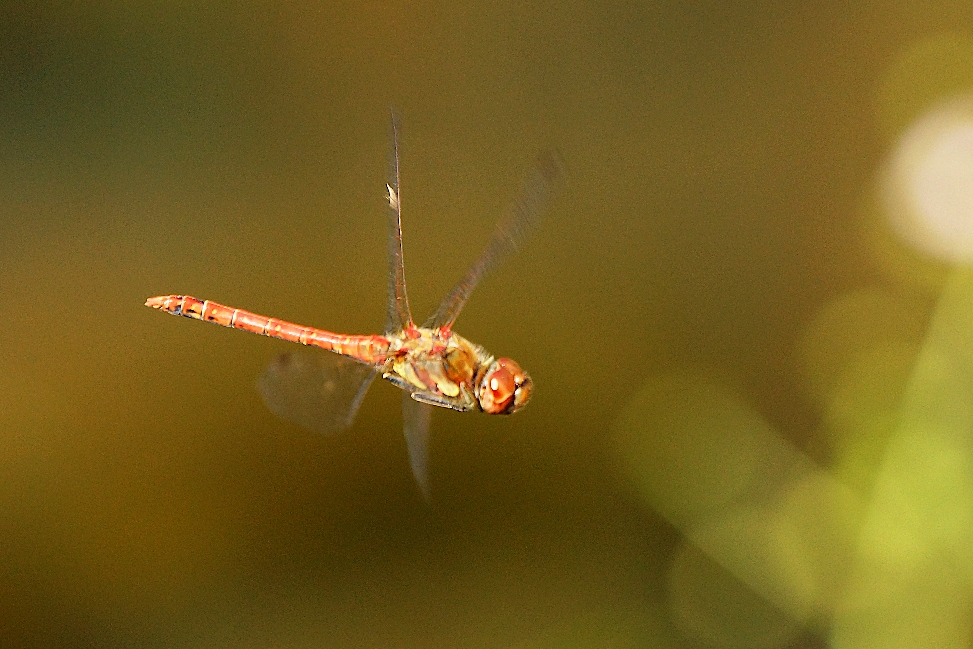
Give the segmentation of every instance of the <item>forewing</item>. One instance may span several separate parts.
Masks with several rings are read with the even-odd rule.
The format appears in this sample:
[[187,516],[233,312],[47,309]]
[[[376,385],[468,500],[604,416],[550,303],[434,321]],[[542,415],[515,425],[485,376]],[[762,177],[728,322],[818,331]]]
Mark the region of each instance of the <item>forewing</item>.
[[546,210],[556,185],[562,180],[565,174],[563,162],[557,152],[547,152],[541,156],[526,178],[519,197],[498,224],[490,241],[480,256],[465,275],[446,296],[436,311],[422,326],[431,328],[451,327],[479,281],[496,267],[522,244],[533,231]]
[[386,332],[397,332],[409,326],[412,322],[406,290],[401,225],[401,205],[398,142],[399,123],[396,114],[393,110],[391,117],[392,143],[387,184],[388,215],[387,219],[388,241],[387,255],[388,271],[387,317]]
[[415,401],[408,392],[404,391],[402,397],[403,425],[404,433],[407,444],[411,468],[414,476],[424,497],[427,501],[431,498],[428,481],[428,449],[430,420],[433,406]]
[[363,398],[376,373],[372,367],[336,354],[296,352],[280,355],[272,361],[258,379],[257,386],[264,402],[271,411],[281,418],[311,430],[328,434],[348,428],[352,423]]

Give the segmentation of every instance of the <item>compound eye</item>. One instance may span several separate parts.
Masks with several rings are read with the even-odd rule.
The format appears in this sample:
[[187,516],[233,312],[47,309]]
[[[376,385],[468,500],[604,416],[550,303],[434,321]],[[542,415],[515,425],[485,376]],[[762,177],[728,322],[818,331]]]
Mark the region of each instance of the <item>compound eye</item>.
[[500,358],[494,362],[486,372],[480,387],[479,401],[482,409],[486,412],[492,414],[509,414],[519,409],[526,403],[530,396],[531,388],[530,379],[522,369],[512,359]]

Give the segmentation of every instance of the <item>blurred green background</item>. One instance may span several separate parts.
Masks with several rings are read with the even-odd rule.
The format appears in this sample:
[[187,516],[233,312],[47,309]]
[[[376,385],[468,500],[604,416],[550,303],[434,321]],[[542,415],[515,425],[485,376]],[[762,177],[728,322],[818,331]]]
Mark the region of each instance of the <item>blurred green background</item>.
[[[966,2],[452,2],[39,2],[0,1],[0,292],[6,308],[0,332],[0,645],[7,647],[967,647],[973,584],[973,281],[966,258],[942,258],[905,237],[880,189],[901,138],[926,111],[973,90],[973,16]],[[431,452],[432,506],[423,504],[409,471],[395,388],[377,382],[350,432],[326,438],[273,418],[253,388],[260,371],[288,344],[159,314],[141,305],[152,294],[184,293],[343,333],[378,333],[385,319],[384,183],[390,106],[400,109],[404,238],[411,303],[421,321],[474,259],[538,151],[556,146],[571,174],[533,240],[477,290],[455,328],[493,352],[518,359],[535,379],[535,397],[527,410],[507,419],[436,412]]]

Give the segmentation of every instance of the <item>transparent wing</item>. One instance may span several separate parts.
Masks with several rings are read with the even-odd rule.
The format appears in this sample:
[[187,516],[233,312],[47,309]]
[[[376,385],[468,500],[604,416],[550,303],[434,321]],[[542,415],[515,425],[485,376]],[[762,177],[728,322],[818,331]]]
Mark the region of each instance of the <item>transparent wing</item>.
[[408,327],[412,322],[406,289],[401,228],[401,204],[399,171],[398,138],[399,127],[397,115],[393,109],[391,116],[392,148],[390,156],[388,179],[387,184],[388,216],[387,220],[388,238],[387,260],[388,264],[388,284],[386,332],[396,332]]
[[433,328],[452,326],[479,281],[498,266],[507,256],[518,248],[533,231],[547,207],[555,187],[565,175],[563,161],[556,152],[547,152],[541,156],[525,180],[519,197],[498,224],[490,241],[480,256],[465,275],[446,296],[436,311],[422,326]]
[[307,353],[297,352],[282,354],[272,361],[258,379],[257,386],[264,402],[271,411],[281,418],[311,430],[327,434],[348,428],[352,423],[359,407],[376,373],[373,368],[346,357],[329,353]]
[[428,448],[430,419],[433,406],[415,401],[408,392],[404,391],[402,396],[403,426],[409,454],[410,463],[414,476],[425,499],[429,502],[430,494],[428,479]]

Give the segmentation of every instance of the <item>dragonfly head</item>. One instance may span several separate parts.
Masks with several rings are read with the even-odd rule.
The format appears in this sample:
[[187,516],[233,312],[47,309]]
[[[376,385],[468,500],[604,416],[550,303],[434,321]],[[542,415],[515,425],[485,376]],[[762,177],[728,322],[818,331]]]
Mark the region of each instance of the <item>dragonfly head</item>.
[[493,361],[483,374],[477,385],[476,396],[480,406],[483,411],[490,414],[510,414],[522,408],[530,398],[532,390],[532,383],[528,374],[514,361],[508,358],[500,358]]

